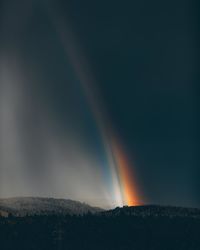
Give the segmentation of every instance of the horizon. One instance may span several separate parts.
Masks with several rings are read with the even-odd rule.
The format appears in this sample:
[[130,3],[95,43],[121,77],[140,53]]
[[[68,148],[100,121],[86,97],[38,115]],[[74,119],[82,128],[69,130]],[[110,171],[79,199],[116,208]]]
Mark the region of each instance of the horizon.
[[4,198],[0,197],[0,201],[3,200],[11,200],[30,199],[40,199],[59,200],[76,202],[78,203],[87,205],[94,208],[98,208],[102,209],[106,211],[113,210],[117,208],[132,207],[155,207],[166,207],[177,208],[196,209],[200,209],[200,207],[195,207],[182,205],[172,204],[160,204],[144,203],[132,205],[124,204],[126,205],[119,206],[103,207],[96,205],[99,204],[94,202],[93,204],[86,201],[76,200],[69,198],[50,197],[36,196],[17,196],[15,197],[8,197]]

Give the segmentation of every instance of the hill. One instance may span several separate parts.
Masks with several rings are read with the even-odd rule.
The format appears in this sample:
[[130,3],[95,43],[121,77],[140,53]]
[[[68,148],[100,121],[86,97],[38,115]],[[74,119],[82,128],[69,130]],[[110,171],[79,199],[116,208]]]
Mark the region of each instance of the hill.
[[162,218],[160,217],[177,218],[177,217],[184,218],[193,218],[200,219],[200,209],[194,208],[175,207],[171,206],[148,205],[147,205],[143,206],[130,206],[132,207],[125,206],[122,208],[118,207],[112,210],[106,211],[102,213],[106,216],[131,216],[144,218],[147,217],[152,217],[157,218],[155,217]]
[[5,216],[9,215],[10,214],[14,216],[19,216],[21,217],[29,215],[29,216],[36,215],[81,215],[89,213],[87,212],[94,213],[98,212],[103,211],[103,210],[99,208],[90,206],[84,203],[79,202],[77,201],[62,199],[46,198],[26,197],[22,197],[20,198],[16,198],[0,199],[0,215]]
[[[200,239],[199,235],[200,229],[200,209],[157,206],[144,206],[116,208],[109,211],[101,211],[93,213],[82,214],[82,216],[66,213],[56,213],[57,210],[53,210],[54,213],[41,212],[37,215],[32,205],[30,211],[34,211],[33,215],[20,217],[18,216],[0,217],[0,250],[11,250],[16,249],[25,250],[29,249],[34,250],[66,250],[125,250],[200,250]],[[48,206],[56,201],[47,202]]]

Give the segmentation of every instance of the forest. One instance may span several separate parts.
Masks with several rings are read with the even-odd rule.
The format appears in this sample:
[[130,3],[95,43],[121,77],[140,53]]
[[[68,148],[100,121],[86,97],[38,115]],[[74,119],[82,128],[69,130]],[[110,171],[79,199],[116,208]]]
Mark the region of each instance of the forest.
[[0,216],[0,250],[7,250],[15,249],[26,250],[77,250],[98,250],[102,249],[109,250],[128,250],[132,249],[137,250],[194,250],[200,249],[200,219],[196,218],[184,217],[152,216],[143,217],[139,216],[131,216],[122,213],[117,216],[113,216],[109,214],[89,214],[78,216],[73,216],[51,215],[16,217],[10,215],[6,218]]

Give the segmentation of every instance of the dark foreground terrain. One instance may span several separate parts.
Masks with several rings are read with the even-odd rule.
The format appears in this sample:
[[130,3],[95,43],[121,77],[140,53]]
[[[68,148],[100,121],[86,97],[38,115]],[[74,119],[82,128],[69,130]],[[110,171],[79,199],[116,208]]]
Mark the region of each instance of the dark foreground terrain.
[[83,250],[119,250],[124,250],[128,249],[139,250],[200,250],[200,212],[196,209],[187,209],[167,207],[151,206],[146,206],[142,207],[129,207],[119,208],[106,212],[100,212],[95,214],[77,215],[40,215],[20,217],[10,216],[6,218],[0,216],[0,250],[51,250],[58,249],[74,250],[78,249]]

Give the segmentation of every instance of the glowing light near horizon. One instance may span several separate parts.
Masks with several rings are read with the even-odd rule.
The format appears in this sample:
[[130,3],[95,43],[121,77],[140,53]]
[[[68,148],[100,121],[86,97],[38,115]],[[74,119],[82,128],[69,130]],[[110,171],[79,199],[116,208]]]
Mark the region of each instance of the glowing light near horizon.
[[114,140],[113,146],[113,150],[116,162],[118,168],[120,181],[122,188],[123,197],[123,201],[124,205],[133,206],[137,205],[139,204],[139,200],[138,195],[136,192],[136,188],[132,174],[131,169],[126,156],[123,150],[121,145],[115,141]]

